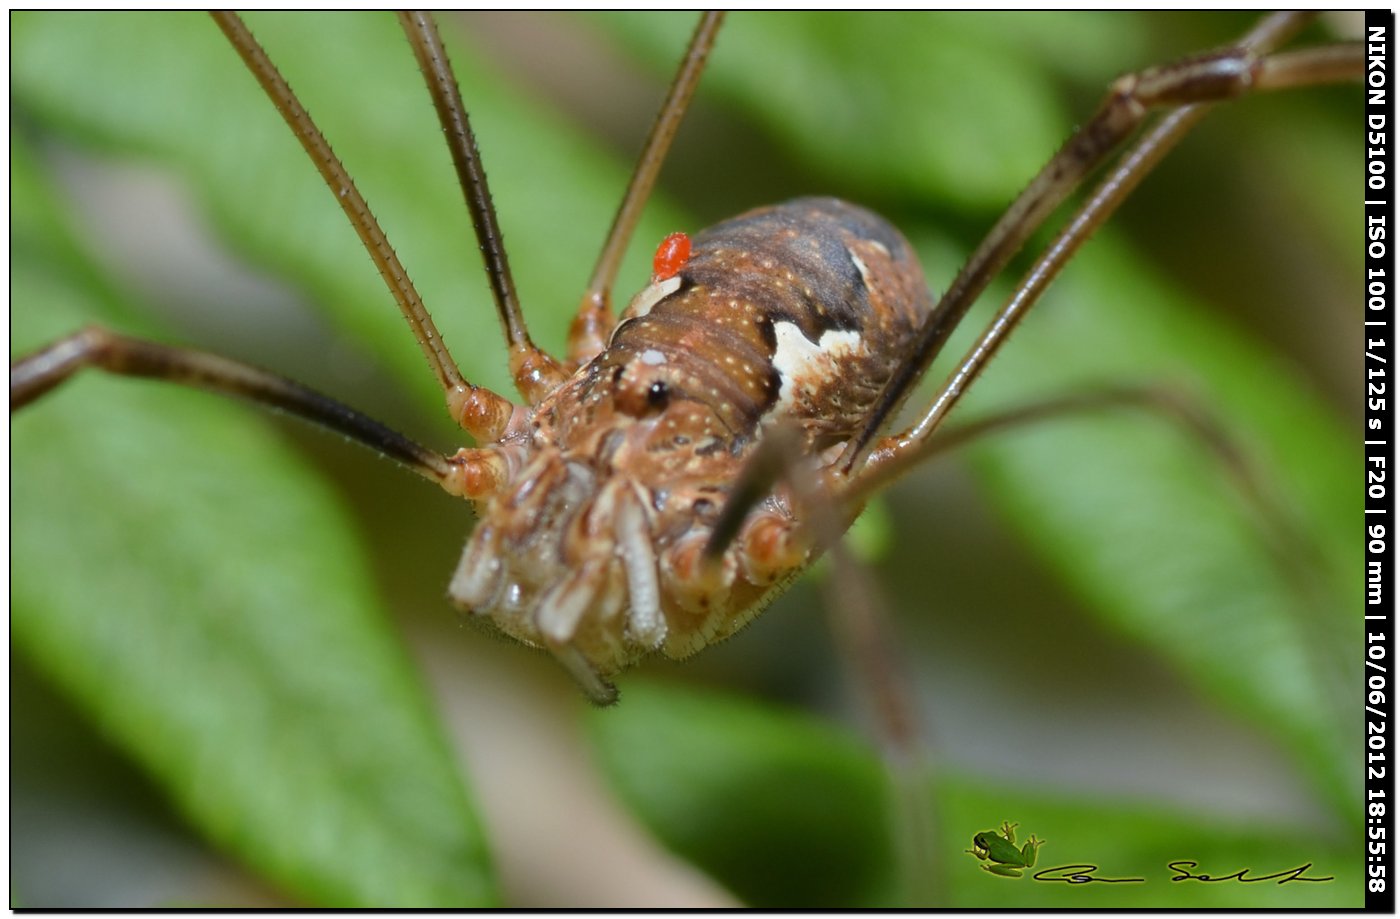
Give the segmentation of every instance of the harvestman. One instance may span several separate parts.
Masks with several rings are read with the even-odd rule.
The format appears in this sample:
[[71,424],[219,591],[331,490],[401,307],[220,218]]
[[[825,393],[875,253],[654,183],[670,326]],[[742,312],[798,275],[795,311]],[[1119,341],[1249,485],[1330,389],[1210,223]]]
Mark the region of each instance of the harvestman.
[[[521,405],[464,379],[402,266],[347,173],[253,37],[233,14],[215,14],[219,24],[310,155],[367,248],[440,384],[450,413],[478,446],[441,455],[304,386],[229,359],[88,327],[12,363],[12,412],[87,368],[162,379],[252,399],[344,434],[475,504],[481,517],[448,588],[454,602],[523,641],[549,650],[599,704],[614,700],[613,675],[649,654],[684,657],[740,628],[844,529],[872,493],[931,454],[946,415],[1074,252],[1214,103],[1247,93],[1358,78],[1364,64],[1360,42],[1276,52],[1306,21],[1297,14],[1267,16],[1234,46],[1120,78],[1100,106],[1018,197],[935,303],[909,244],[882,218],[835,199],[801,199],[739,216],[695,236],[668,239],[657,252],[652,280],[616,318],[610,295],[619,263],[719,28],[720,16],[703,16],[648,141],[572,326],[563,360],[533,344],[514,287],[468,119],[434,24],[422,14],[400,17],[434,101],[479,239]],[[918,419],[902,432],[882,434],[973,303],[1053,211],[1160,109],[1163,113],[1092,190]]]

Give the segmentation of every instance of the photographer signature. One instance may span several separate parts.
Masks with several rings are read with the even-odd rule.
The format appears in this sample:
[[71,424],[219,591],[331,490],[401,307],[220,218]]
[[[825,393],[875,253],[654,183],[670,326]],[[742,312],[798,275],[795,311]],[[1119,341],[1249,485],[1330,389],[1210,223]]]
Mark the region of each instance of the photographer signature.
[[[1194,873],[1192,869],[1199,869],[1199,863],[1191,860],[1176,860],[1166,865],[1174,873],[1170,878],[1171,882],[1194,881],[1208,883],[1231,881],[1250,883],[1273,881],[1280,885],[1292,882],[1328,882],[1334,880],[1333,876],[1319,877],[1307,876],[1306,872],[1314,866],[1309,862],[1293,868],[1264,875],[1254,875],[1251,868],[1243,868],[1230,874],[1212,875],[1205,873]],[[1043,869],[1034,873],[1032,877],[1035,881],[1075,884],[1098,883],[1141,883],[1147,880],[1141,877],[1106,877],[1097,875],[1098,865],[1084,863],[1066,865]]]
[[[1032,835],[1021,848],[1016,847],[1015,824],[1004,821],[999,832],[990,830],[974,834],[972,847],[966,851],[982,862],[983,870],[1002,877],[1017,878],[1035,866],[1039,849],[1045,842]],[[1292,882],[1328,882],[1334,880],[1333,876],[1319,877],[1307,876],[1306,872],[1314,866],[1310,863],[1264,875],[1254,875],[1254,868],[1246,867],[1229,874],[1215,875],[1196,871],[1200,866],[1196,860],[1182,859],[1166,863],[1172,873],[1171,882],[1194,881],[1204,883],[1234,882],[1243,883],[1275,882],[1280,885]],[[1097,874],[1099,866],[1089,863],[1062,865],[1037,871],[1031,876],[1035,881],[1074,884],[1103,883],[1143,883],[1147,879],[1140,877],[1104,877]]]

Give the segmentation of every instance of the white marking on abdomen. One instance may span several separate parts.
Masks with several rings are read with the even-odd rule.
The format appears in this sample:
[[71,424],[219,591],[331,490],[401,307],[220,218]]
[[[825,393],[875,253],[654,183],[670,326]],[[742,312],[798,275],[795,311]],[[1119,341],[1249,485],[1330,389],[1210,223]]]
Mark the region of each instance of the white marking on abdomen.
[[814,345],[793,322],[780,322],[773,325],[776,344],[772,362],[782,380],[777,402],[766,421],[781,413],[789,412],[796,403],[798,392],[813,390],[835,381],[843,371],[843,363],[852,356],[860,353],[864,348],[859,331],[827,330]]

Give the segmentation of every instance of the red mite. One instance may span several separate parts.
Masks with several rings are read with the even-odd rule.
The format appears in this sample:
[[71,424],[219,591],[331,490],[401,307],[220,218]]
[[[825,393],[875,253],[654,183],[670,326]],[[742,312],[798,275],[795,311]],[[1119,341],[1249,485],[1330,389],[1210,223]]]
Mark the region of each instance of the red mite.
[[689,258],[691,250],[691,240],[685,232],[676,232],[665,237],[657,248],[653,261],[652,283],[664,281],[678,274]]

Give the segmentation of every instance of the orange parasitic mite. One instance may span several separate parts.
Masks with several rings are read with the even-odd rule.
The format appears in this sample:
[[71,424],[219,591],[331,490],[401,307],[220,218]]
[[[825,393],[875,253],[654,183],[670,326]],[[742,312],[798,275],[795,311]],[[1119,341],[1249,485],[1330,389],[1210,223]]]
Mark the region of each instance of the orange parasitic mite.
[[652,282],[665,281],[677,275],[690,257],[691,243],[690,237],[685,232],[675,232],[665,237],[659,245],[654,256]]

